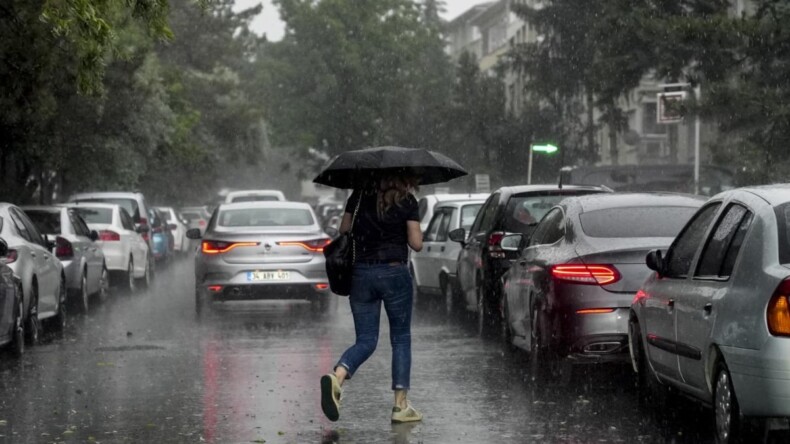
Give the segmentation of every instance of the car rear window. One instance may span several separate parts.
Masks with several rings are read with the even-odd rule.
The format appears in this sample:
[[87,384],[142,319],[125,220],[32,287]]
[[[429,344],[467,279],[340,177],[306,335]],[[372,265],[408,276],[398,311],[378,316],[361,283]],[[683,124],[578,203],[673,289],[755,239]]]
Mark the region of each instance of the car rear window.
[[233,203],[253,202],[268,201],[280,201],[276,196],[268,195],[247,195],[245,196],[241,196],[233,197],[231,201]]
[[546,213],[564,198],[568,197],[567,193],[548,195],[514,196],[509,199],[505,210],[503,230],[507,232],[530,234],[539,221],[544,217]]
[[250,208],[248,209],[234,209],[221,211],[217,224],[223,227],[261,227],[284,226],[308,226],[314,224],[314,220],[310,211],[306,209],[282,208]]
[[473,224],[477,214],[482,206],[482,204],[470,204],[462,207],[461,212],[460,227],[465,229],[468,232]]
[[775,209],[777,219],[779,247],[779,256],[781,264],[790,264],[790,203],[786,203],[778,206]]
[[136,223],[140,220],[141,216],[139,208],[137,201],[133,199],[119,198],[88,198],[75,201],[78,202],[94,202],[103,203],[116,204],[120,206],[125,209]]
[[188,221],[191,221],[201,219],[201,215],[197,213],[187,212],[183,212],[182,211],[181,216]]
[[698,208],[686,207],[662,206],[651,206],[649,207],[630,207],[603,209],[582,213],[580,219],[583,232],[589,237],[613,238],[675,237],[695,212]]
[[73,209],[89,224],[111,224],[112,220],[113,210],[109,208],[97,208],[77,207]]
[[56,212],[37,210],[25,210],[25,213],[34,224],[40,233],[45,234],[61,234],[61,217],[60,212]]

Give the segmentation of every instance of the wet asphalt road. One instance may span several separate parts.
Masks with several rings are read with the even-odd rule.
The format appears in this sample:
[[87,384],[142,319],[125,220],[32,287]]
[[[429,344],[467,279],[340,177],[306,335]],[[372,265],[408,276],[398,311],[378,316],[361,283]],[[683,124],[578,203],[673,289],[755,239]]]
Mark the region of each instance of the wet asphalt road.
[[346,298],[341,298],[329,315],[315,315],[308,304],[271,302],[238,304],[224,308],[200,323],[194,317],[192,261],[183,261],[160,273],[153,290],[135,295],[113,294],[106,303],[95,305],[87,316],[73,316],[65,338],[47,338],[18,361],[3,355],[0,362],[0,443],[92,442],[111,443],[489,443],[561,442],[566,443],[641,442],[712,443],[713,427],[710,412],[682,399],[674,399],[665,412],[640,404],[628,367],[590,367],[577,369],[569,386],[535,387],[526,371],[527,357],[522,353],[509,354],[496,339],[478,339],[471,322],[460,319],[447,320],[441,310],[430,310],[420,305],[415,312],[411,401],[426,415],[423,424],[391,426],[390,353],[385,316],[378,350],[345,389],[340,421],[333,424],[323,417],[319,404],[318,380],[353,340],[353,327]]

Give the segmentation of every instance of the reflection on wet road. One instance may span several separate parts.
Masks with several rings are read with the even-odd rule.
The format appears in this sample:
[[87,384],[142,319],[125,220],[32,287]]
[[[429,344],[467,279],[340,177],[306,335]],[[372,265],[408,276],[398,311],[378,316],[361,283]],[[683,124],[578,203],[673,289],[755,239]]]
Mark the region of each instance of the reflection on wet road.
[[318,379],[353,340],[353,327],[346,299],[341,298],[331,315],[314,314],[308,303],[250,303],[228,306],[201,322],[195,320],[190,261],[184,261],[159,274],[155,287],[145,295],[115,295],[86,316],[72,317],[70,330],[64,339],[47,339],[18,362],[5,356],[0,364],[0,443],[78,442],[181,443],[213,442],[218,443],[392,443],[665,442],[688,443],[712,442],[711,413],[684,400],[673,400],[665,413],[639,403],[628,368],[589,368],[577,370],[569,387],[535,387],[526,373],[526,357],[521,353],[508,353],[495,339],[479,340],[468,323],[445,319],[442,311],[419,308],[415,316],[411,399],[426,416],[424,424],[391,426],[390,359],[385,320],[378,351],[346,387],[339,423],[329,423],[322,415],[319,403]]

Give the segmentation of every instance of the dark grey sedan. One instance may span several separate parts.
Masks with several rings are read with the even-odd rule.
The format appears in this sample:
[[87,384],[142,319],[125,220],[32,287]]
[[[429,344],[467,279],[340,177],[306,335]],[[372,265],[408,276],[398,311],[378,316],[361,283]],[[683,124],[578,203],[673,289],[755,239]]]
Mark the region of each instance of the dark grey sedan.
[[566,198],[548,212],[536,228],[528,243],[519,235],[507,236],[502,242],[503,248],[515,249],[526,246],[503,279],[505,295],[502,306],[503,336],[508,343],[529,350],[533,377],[555,377],[571,363],[625,361],[628,356],[628,313],[634,295],[650,272],[644,262],[645,255],[652,249],[666,249],[686,222],[704,202],[699,197],[675,194],[600,194]]
[[[18,357],[22,355],[25,347],[23,313],[24,313],[22,292],[20,281],[14,275],[13,271],[0,259],[0,346],[4,347],[8,347],[14,356]],[[7,257],[8,249],[8,244],[2,239],[0,239],[0,258]]]

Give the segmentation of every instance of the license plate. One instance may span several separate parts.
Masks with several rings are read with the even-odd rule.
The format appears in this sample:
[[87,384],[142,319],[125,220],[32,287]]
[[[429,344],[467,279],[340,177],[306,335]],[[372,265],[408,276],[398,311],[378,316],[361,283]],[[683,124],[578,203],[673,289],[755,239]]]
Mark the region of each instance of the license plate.
[[252,271],[247,273],[247,277],[248,281],[256,282],[261,281],[286,281],[290,279],[290,273],[287,271]]

